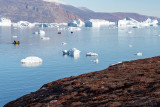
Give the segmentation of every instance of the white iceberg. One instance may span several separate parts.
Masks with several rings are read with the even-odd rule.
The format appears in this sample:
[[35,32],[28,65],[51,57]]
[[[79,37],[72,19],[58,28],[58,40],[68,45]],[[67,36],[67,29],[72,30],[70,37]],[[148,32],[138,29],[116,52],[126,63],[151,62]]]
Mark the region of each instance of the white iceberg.
[[139,26],[143,26],[141,27],[146,26],[158,26],[158,22],[159,24],[158,20],[154,20],[153,18],[153,20],[149,18],[147,19],[139,24],[141,25]]
[[130,18],[127,18],[120,20],[117,22],[117,26],[120,27],[135,27],[139,28],[139,22],[137,20]]
[[45,31],[41,30],[39,30],[38,33],[40,35],[45,35]]
[[0,18],[0,26],[11,26],[11,20],[6,18]]
[[104,26],[115,25],[115,22],[110,22],[105,20],[97,19],[90,19],[86,21],[85,22],[85,27],[97,27]]
[[84,25],[84,22],[79,19],[77,20],[73,20],[72,22],[68,23],[68,26],[75,27],[80,27]]
[[38,57],[34,56],[29,56],[31,57],[26,57],[26,58],[21,60],[21,61],[24,65],[24,63],[30,64],[28,63],[42,63],[42,59]]
[[63,55],[75,56],[79,56],[80,55],[80,51],[78,49],[74,48],[73,48],[69,50],[65,50],[61,52],[63,52]]
[[89,52],[85,55],[88,56],[98,56],[98,54],[97,53]]
[[16,23],[13,23],[13,26],[22,28],[26,27],[30,27],[30,28],[35,26],[36,25],[27,21],[20,21]]
[[73,48],[68,51],[68,55],[73,56],[77,56],[81,53],[80,52],[78,49],[74,48]]
[[126,27],[139,28],[147,26],[158,26],[158,22],[159,24],[158,20],[153,19],[153,20],[149,18],[142,22],[138,22],[138,21],[132,18],[127,18],[120,20],[117,22],[117,25],[120,29],[120,27]]

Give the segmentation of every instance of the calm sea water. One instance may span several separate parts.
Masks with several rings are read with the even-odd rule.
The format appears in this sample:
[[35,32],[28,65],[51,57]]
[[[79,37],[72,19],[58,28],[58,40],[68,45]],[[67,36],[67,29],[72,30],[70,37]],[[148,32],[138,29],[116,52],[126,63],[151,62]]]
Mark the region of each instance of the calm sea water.
[[[105,69],[112,64],[122,61],[126,61],[156,56],[160,55],[160,35],[160,27],[152,27],[137,29],[119,29],[111,27],[91,28],[84,28],[80,31],[76,31],[72,34],[67,30],[62,32],[61,36],[57,34],[57,30],[54,28],[44,28],[45,33],[46,31],[46,36],[50,37],[50,40],[43,40],[37,35],[31,34],[36,31],[40,28],[26,28],[22,29],[18,28],[17,29],[10,27],[0,27],[0,106],[2,106],[8,102],[16,99],[24,95],[35,91],[39,89],[42,85],[52,81],[66,77],[75,76],[85,73],[101,70]],[[21,64],[20,60],[28,56],[37,56],[43,59],[43,63],[36,67],[26,67]],[[75,48],[80,49],[81,53],[79,58],[75,58],[61,55],[64,49],[70,49]],[[95,52],[100,55],[97,57],[87,57],[84,55],[88,52]],[[15,40],[19,40],[21,44],[17,46],[12,44],[11,43]],[[97,64],[90,61],[95,59],[98,58],[100,62]],[[138,56],[134,55],[138,52],[142,52],[144,56]],[[64,46],[60,44],[65,41],[68,44]],[[19,37],[15,39],[11,37],[15,35]],[[129,47],[130,44],[133,47]],[[131,31],[131,33],[127,32]]]

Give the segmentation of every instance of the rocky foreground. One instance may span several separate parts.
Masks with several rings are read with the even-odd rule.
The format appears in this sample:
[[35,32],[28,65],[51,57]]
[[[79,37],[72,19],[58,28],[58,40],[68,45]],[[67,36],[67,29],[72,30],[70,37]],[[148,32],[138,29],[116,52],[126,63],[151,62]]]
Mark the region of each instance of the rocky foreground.
[[73,76],[68,78],[61,79],[44,85],[37,91],[24,96],[20,98],[5,105],[5,107],[55,107],[53,106],[59,107],[82,106],[82,107],[86,106],[91,107],[116,106],[155,106],[160,107],[160,56],[146,59],[142,59],[134,61],[126,61],[122,63],[111,66],[107,69],[77,76]]

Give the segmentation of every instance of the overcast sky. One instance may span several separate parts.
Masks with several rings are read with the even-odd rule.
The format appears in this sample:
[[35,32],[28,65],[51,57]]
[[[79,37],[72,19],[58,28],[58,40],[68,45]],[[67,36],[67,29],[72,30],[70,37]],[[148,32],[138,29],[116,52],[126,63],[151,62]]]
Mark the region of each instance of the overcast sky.
[[143,14],[143,15],[154,16],[160,17],[160,0],[55,0],[57,1],[61,1],[75,6],[86,7],[97,12],[133,12]]

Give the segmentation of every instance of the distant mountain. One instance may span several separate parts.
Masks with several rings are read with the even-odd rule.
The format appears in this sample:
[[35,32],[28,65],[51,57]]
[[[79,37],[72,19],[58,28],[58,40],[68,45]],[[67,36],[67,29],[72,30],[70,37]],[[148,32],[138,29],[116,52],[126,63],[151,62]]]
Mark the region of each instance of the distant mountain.
[[80,17],[84,20],[86,20],[90,18],[93,19],[102,19],[110,21],[114,21],[114,22],[119,20],[121,19],[125,19],[123,18],[129,17],[137,20],[138,21],[143,21],[147,19],[148,18],[154,19],[158,19],[159,21],[159,18],[158,17],[154,17],[143,15],[141,15],[137,13],[127,13],[119,12],[113,13],[109,13],[95,12],[86,8],[81,8],[83,9],[76,7],[75,7],[71,5],[65,5],[61,4],[60,6],[68,11],[69,11],[75,14]]
[[[46,2],[42,0],[0,0],[0,17],[3,17],[11,19],[13,22],[17,22],[21,20],[23,20],[31,22],[44,22],[48,23],[57,22],[69,22],[75,19],[80,19],[85,20],[83,21],[90,19],[88,18],[97,19],[103,19],[111,21],[116,21],[120,19],[125,19],[123,18],[129,17],[133,18],[139,21],[143,21],[148,18],[150,17],[148,16],[142,15],[135,13],[105,13],[95,12],[84,7],[77,7],[70,5],[54,3],[55,2]],[[149,18],[156,19],[160,19],[156,17],[151,17]]]
[[31,22],[68,22],[78,18],[80,18],[74,14],[73,13],[66,10],[61,7],[60,6],[53,3],[46,2],[39,0],[0,0],[0,17],[4,17],[9,18],[14,22],[16,22],[22,20],[28,21]]

